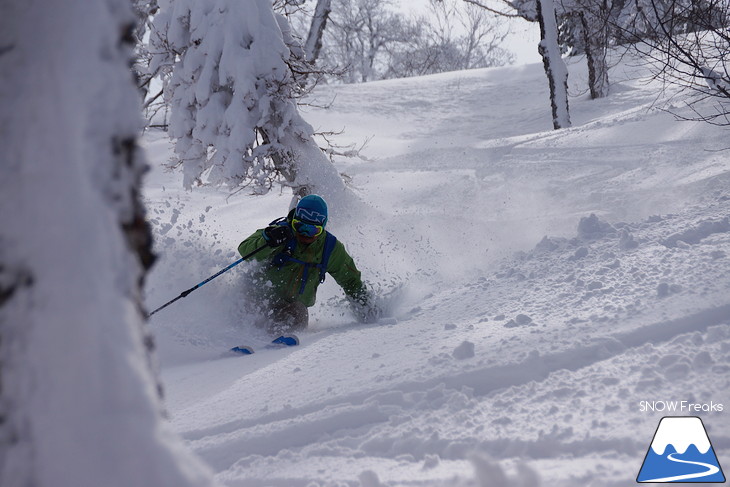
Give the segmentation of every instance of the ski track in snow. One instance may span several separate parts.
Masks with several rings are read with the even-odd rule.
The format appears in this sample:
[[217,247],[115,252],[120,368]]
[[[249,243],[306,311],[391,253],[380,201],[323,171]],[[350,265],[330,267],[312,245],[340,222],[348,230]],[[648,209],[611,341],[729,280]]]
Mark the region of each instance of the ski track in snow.
[[[332,223],[370,281],[407,284],[393,310],[395,318],[376,325],[354,325],[331,279],[324,286],[312,315],[312,331],[300,334],[302,346],[243,357],[219,358],[228,347],[265,340],[247,325],[240,276],[230,272],[156,316],[150,324],[159,342],[171,421],[195,452],[208,462],[224,485],[298,486],[445,485],[625,485],[632,483],[662,412],[639,412],[639,401],[682,400],[730,404],[730,191],[727,155],[703,149],[723,147],[727,133],[712,127],[678,122],[653,106],[653,90],[615,68],[612,95],[604,100],[571,99],[573,129],[550,132],[544,73],[532,65],[330,88],[338,93],[333,109],[304,114],[315,125],[344,126],[352,142],[376,132],[366,162],[338,161],[360,196],[373,210],[354,221]],[[242,238],[285,211],[289,196],[230,198],[218,189],[179,190],[179,176],[155,170],[145,192],[161,258],[148,283],[148,304],[163,302],[236,259],[235,248]],[[730,427],[723,413],[702,413],[716,449],[730,449]],[[151,159],[165,161],[168,145],[154,132],[146,140]],[[573,64],[570,79],[577,83],[586,67]]]

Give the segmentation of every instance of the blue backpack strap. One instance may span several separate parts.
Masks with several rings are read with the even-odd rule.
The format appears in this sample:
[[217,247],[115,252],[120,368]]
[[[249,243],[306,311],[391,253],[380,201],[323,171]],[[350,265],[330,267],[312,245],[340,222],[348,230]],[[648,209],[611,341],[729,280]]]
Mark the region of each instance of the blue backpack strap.
[[337,242],[337,238],[327,231],[326,234],[324,248],[321,262],[318,266],[320,269],[320,283],[323,283],[325,280],[327,269],[329,259],[331,254],[334,249]]
[[305,290],[305,287],[309,277],[309,271],[311,267],[318,267],[320,272],[320,277],[319,281],[321,285],[325,280],[328,263],[331,254],[334,249],[337,240],[335,236],[328,232],[326,232],[325,241],[321,262],[318,264],[310,263],[301,261],[292,257],[288,260],[304,265],[304,269],[300,287],[299,294],[303,294]]
[[283,251],[275,255],[271,263],[279,269],[287,262],[293,262],[302,265],[304,268],[299,291],[299,294],[303,294],[309,277],[309,271],[311,267],[315,267],[319,268],[320,274],[320,284],[325,281],[328,263],[331,254],[334,249],[337,242],[337,237],[326,231],[325,241],[321,263],[318,264],[302,261],[291,256],[296,245],[296,240],[292,239],[286,245]]

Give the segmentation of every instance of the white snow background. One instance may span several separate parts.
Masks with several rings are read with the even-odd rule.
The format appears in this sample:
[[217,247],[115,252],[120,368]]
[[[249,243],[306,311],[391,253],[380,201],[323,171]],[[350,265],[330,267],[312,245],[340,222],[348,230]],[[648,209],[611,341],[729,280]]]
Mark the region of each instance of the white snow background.
[[[332,102],[330,109],[306,108],[303,117],[321,131],[345,129],[338,143],[359,143],[372,136],[360,159],[338,159],[336,163],[363,204],[362,214],[350,221],[332,220],[329,227],[353,255],[366,280],[382,292],[403,286],[391,303],[391,316],[374,325],[356,325],[331,277],[322,287],[299,347],[221,358],[230,346],[266,343],[245,314],[242,264],[152,317],[149,325],[156,336],[171,424],[228,486],[632,486],[662,415],[701,415],[722,465],[730,465],[730,141],[728,130],[701,123],[678,121],[661,107],[683,113],[683,95],[662,99],[660,84],[645,82],[646,72],[625,59],[611,70],[611,96],[593,101],[583,92],[587,76],[584,62],[569,62],[572,128],[553,131],[546,80],[540,64],[450,73],[418,78],[318,88],[314,102]],[[147,308],[153,309],[238,259],[235,247],[249,234],[287,212],[291,197],[288,189],[257,197],[207,186],[184,192],[181,173],[163,169],[172,152],[164,133],[150,131],[143,141],[153,168],[146,180],[145,196],[160,258],[147,282]],[[642,412],[639,401],[674,401],[725,406],[723,412]]]

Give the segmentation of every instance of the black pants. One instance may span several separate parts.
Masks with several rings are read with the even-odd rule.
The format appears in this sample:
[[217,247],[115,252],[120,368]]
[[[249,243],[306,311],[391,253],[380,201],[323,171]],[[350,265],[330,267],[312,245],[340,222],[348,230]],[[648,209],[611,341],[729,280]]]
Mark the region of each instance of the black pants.
[[268,332],[272,334],[277,335],[299,331],[307,328],[308,324],[308,309],[305,305],[298,301],[290,302],[281,301],[272,303],[266,326]]

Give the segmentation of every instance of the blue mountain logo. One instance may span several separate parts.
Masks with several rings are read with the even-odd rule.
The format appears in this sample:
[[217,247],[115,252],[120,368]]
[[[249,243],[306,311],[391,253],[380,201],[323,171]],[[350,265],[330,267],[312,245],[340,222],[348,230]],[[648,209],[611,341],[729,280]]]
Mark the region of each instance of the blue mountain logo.
[[674,482],[709,483],[722,483],[726,480],[703,424],[699,417],[685,416],[687,417],[666,417],[662,418],[656,431],[637,478],[637,482],[667,483]]

